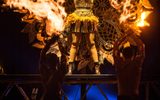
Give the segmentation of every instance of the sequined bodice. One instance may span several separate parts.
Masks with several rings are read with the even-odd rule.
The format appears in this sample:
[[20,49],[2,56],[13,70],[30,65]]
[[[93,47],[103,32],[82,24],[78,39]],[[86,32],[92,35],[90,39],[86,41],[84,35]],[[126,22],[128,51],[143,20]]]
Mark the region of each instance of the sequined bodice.
[[91,9],[93,5],[93,0],[74,0],[74,2],[76,9],[83,8]]

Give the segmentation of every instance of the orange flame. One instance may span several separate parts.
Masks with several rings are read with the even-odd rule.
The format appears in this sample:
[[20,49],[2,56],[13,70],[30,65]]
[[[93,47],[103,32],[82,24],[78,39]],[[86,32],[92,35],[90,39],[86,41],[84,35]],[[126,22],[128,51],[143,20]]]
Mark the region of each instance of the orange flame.
[[131,4],[131,0],[124,0],[120,2],[117,2],[120,0],[110,0],[110,2],[111,6],[118,10],[121,14],[119,19],[120,23],[125,22],[130,16],[131,18],[131,8],[132,10],[134,6],[135,5]]
[[67,15],[63,6],[62,7],[62,3],[64,3],[64,0],[59,0],[56,2],[53,0],[38,0],[35,2],[31,0],[6,0],[5,2],[5,6],[9,6],[11,7],[18,8],[21,12],[21,10],[25,10],[24,9],[29,11],[29,13],[34,15],[36,19],[41,20],[45,19],[47,20],[46,23],[46,28],[47,34],[52,34],[58,31],[63,31],[64,27],[64,19],[66,16]]
[[137,26],[142,27],[146,26],[150,26],[150,24],[146,21],[145,20],[151,12],[152,11],[144,11],[143,13],[142,11],[139,21],[137,22]]
[[[113,7],[120,12],[121,16],[120,14],[119,22],[121,23],[127,21],[128,18],[132,17],[133,14],[134,16],[134,12],[132,12],[132,8],[134,11],[134,8],[136,5],[133,4],[135,3],[131,1],[133,0],[123,0],[119,2],[119,0],[110,0],[110,3],[112,6]],[[138,27],[149,26],[150,24],[146,21],[145,20],[151,12],[152,11],[143,11],[143,7],[142,9],[141,7],[143,6],[149,9],[153,9],[153,8],[150,4],[148,0],[144,0],[146,1],[140,1],[138,5],[136,6],[140,7],[141,9],[142,10],[138,10],[135,12],[140,14],[140,18],[138,20],[137,18],[136,24]]]

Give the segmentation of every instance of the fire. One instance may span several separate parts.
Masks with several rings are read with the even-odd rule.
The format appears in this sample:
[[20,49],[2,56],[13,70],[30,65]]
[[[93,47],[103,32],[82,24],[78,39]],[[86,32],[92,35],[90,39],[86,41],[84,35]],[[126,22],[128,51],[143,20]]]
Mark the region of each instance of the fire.
[[146,26],[150,26],[150,24],[146,21],[145,20],[151,12],[152,11],[144,11],[143,13],[142,11],[139,21],[137,22],[137,26],[142,27]]
[[118,1],[120,0],[110,0],[110,2],[111,6],[120,12],[121,14],[119,19],[120,23],[124,22],[129,18],[131,17],[132,13],[131,14],[132,11],[130,10],[134,9],[134,6],[131,2],[131,0],[124,0],[120,2]]
[[[145,11],[144,12],[143,7],[147,9],[151,9],[149,10],[153,9],[153,8],[148,0],[141,0],[138,2],[137,2],[133,0],[120,0],[122,1],[116,0],[110,0],[110,2],[111,6],[120,12],[120,16],[119,21],[121,23],[125,22],[130,18],[132,18],[135,14],[136,16],[136,12],[139,15],[135,21],[136,21],[136,24],[138,27],[149,26],[149,23],[146,21],[145,20],[147,17],[151,12],[152,11]],[[137,9],[137,10],[135,9],[136,7]]]
[[20,12],[24,10],[28,10],[28,13],[34,15],[36,19],[41,20],[47,19],[46,20],[46,28],[47,34],[48,34],[52,35],[51,34],[59,32],[59,31],[63,31],[64,29],[64,20],[67,15],[63,6],[62,5],[64,2],[64,0],[57,0],[57,2],[56,2],[53,0],[35,0],[37,1],[33,0],[5,0],[5,6],[8,6],[12,8],[18,8],[18,9]]

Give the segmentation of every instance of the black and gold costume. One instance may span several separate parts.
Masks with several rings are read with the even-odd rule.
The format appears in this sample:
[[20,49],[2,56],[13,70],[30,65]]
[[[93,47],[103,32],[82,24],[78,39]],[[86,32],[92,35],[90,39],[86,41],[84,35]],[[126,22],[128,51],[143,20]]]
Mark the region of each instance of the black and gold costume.
[[[90,49],[91,55],[94,62],[98,65],[98,57],[97,50],[95,44],[95,34],[97,31],[98,23],[99,21],[97,17],[95,16],[94,15],[92,11],[93,1],[94,0],[74,0],[76,10],[71,14],[70,13],[66,19],[65,26],[65,31],[66,31],[72,34],[72,43],[70,51],[69,63],[73,63],[74,62],[77,51],[77,49],[82,37],[82,34],[85,34],[85,37]],[[98,68],[94,67],[97,69],[96,72],[97,74],[101,73],[99,71],[99,66]],[[70,66],[69,68],[69,72],[71,75],[72,71],[72,70]]]

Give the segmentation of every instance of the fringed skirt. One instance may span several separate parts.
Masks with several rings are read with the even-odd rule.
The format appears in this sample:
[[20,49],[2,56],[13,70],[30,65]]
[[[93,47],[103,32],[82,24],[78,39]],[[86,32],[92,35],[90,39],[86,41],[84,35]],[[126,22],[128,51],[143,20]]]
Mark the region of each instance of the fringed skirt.
[[92,14],[94,13],[90,12],[76,11],[75,12],[67,16],[69,17],[66,18],[65,25],[65,31],[71,33],[71,32],[78,33],[89,33],[96,32],[98,27],[98,23],[99,21],[97,17]]

